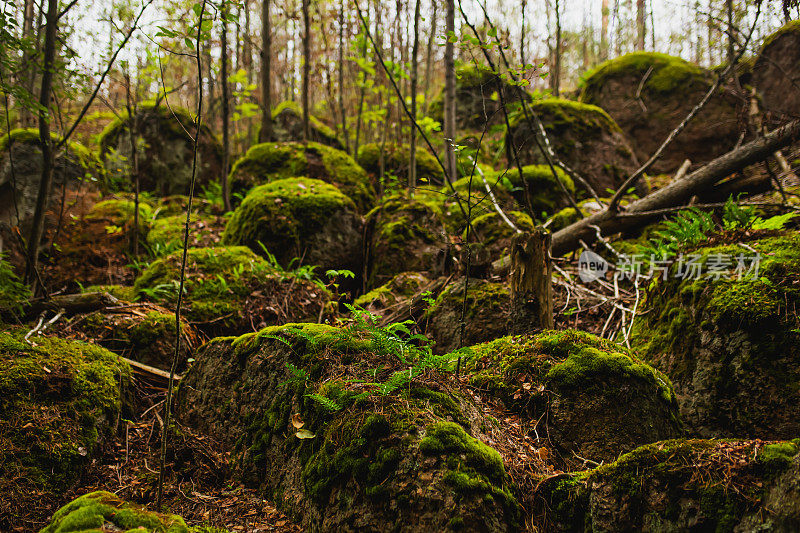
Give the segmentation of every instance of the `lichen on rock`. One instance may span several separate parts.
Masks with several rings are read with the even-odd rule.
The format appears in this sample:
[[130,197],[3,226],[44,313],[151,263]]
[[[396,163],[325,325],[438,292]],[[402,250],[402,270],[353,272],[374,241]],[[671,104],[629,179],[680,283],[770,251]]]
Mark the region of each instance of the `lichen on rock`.
[[[273,129],[273,140],[280,142],[303,141],[304,137],[303,128],[303,114],[302,107],[296,101],[283,101],[272,109]],[[310,136],[309,141],[326,145],[338,150],[345,149],[337,137],[335,131],[313,115],[309,115]],[[256,138],[260,133],[260,123],[256,129]]]

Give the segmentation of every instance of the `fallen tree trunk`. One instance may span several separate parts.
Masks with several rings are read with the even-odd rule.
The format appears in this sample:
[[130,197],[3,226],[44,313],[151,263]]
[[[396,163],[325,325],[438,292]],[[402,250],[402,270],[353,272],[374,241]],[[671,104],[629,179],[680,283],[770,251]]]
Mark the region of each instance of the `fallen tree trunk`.
[[113,296],[105,292],[91,292],[87,293],[58,295],[47,298],[39,298],[31,301],[27,313],[28,317],[35,316],[43,311],[60,312],[62,309],[67,316],[94,311],[108,306],[119,305],[119,300]]
[[554,233],[552,241],[552,255],[557,256],[562,255],[578,247],[581,239],[587,242],[595,240],[598,232],[593,226],[599,227],[602,234],[608,235],[639,226],[658,216],[650,212],[685,204],[692,196],[701,194],[715,185],[718,181],[747,166],[770,157],[774,152],[800,138],[800,120],[796,120],[717,158],[685,177],[628,205],[624,212],[619,212],[607,210],[585,218]]

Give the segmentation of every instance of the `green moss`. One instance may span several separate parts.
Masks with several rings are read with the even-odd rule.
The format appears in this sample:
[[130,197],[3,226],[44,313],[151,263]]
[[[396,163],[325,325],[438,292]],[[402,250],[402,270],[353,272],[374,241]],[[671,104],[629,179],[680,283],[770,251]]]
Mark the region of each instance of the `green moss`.
[[787,470],[790,466],[794,458],[800,451],[800,438],[793,441],[780,442],[766,445],[759,450],[757,460],[764,468],[767,475],[774,475],[779,474]]
[[[381,148],[383,148],[384,166],[385,172],[392,174],[404,184],[407,179],[410,161],[410,146],[402,144],[387,143],[383,145],[379,143],[367,143],[359,147],[356,160],[364,169],[376,176],[380,174],[380,160]],[[416,150],[417,183],[441,183],[443,179],[443,171],[436,159],[425,147],[418,146]]]
[[[565,130],[570,130],[576,134],[600,131],[621,131],[619,127],[606,111],[597,106],[576,101],[558,98],[548,98],[541,100],[537,100],[531,104],[532,112],[538,115],[550,133],[557,134]],[[512,113],[509,118],[511,130],[526,122],[523,112]]]
[[135,288],[131,286],[115,285],[93,285],[84,287],[82,292],[86,293],[97,292],[106,292],[118,299],[127,302],[131,302],[135,300],[137,295]]
[[112,353],[95,345],[49,337],[31,337],[32,344],[23,341],[27,329],[14,329],[0,334],[0,474],[0,478],[10,480],[20,477],[47,490],[63,489],[76,479],[79,468],[90,460],[120,412],[123,400],[122,395],[130,380],[130,368]]
[[[123,199],[110,199],[99,202],[94,205],[86,216],[86,220],[106,220],[112,224],[121,227],[133,223],[133,217],[135,202],[131,200]],[[153,214],[153,207],[147,203],[140,200],[138,207],[139,211],[139,224],[144,228],[149,227]]]
[[789,33],[796,33],[800,34],[800,20],[793,20],[788,22],[776,31],[767,37],[763,42],[761,48],[761,52],[762,52],[777,39],[783,35]]
[[[161,105],[156,106],[153,102],[146,102],[138,105],[138,113],[144,116],[153,115],[158,118],[158,134],[181,139],[191,139],[186,130],[194,127],[195,115],[186,109],[180,107]],[[105,153],[110,147],[118,144],[119,136],[129,129],[130,118],[126,110],[121,110],[114,119],[104,129],[98,137],[98,143],[101,147],[101,152]],[[200,128],[212,139],[217,140],[204,122]]]
[[312,142],[306,143],[287,142],[283,143],[265,143],[254,145],[239,159],[233,165],[229,179],[231,190],[234,194],[246,194],[253,186],[272,181],[303,176],[324,181],[336,186],[353,201],[363,211],[367,210],[374,202],[374,191],[365,172],[347,153],[319,143]]
[[283,256],[286,250],[302,250],[309,237],[322,230],[332,217],[340,216],[347,211],[355,212],[355,206],[350,198],[343,194],[334,186],[319,180],[304,178],[289,178],[275,181],[256,187],[245,198],[229,219],[222,237],[222,242],[226,244],[244,244],[255,250],[260,250],[259,241],[276,255]]
[[[503,220],[497,212],[492,212],[480,216],[474,219],[472,225],[473,229],[480,237],[482,242],[488,246],[503,239],[510,239],[516,232]],[[520,230],[529,232],[535,230],[535,225],[532,219],[525,213],[518,211],[510,211],[505,213]],[[463,237],[466,238],[466,229]]]
[[470,371],[472,383],[493,389],[505,396],[517,387],[516,376],[525,375],[534,383],[543,384],[547,389],[564,390],[586,390],[599,386],[613,376],[645,383],[659,394],[664,403],[673,404],[675,399],[671,383],[664,374],[644,363],[629,350],[613,342],[587,333],[574,330],[547,331],[534,336],[511,336],[471,347],[465,360],[465,368]]
[[[341,144],[337,138],[335,131],[313,115],[309,115],[309,125],[313,131],[312,135],[318,136],[320,141],[332,146],[340,146]],[[303,114],[301,105],[293,101],[284,101],[273,108],[272,113],[273,120],[277,120],[283,114],[287,113],[293,116],[293,120],[302,121]]]
[[[723,328],[762,332],[786,326],[785,309],[800,297],[800,289],[796,286],[800,280],[800,235],[792,232],[780,236],[766,237],[748,242],[748,246],[757,250],[760,256],[758,276],[753,279],[753,272],[747,275],[747,263],[741,279],[723,276],[719,279],[681,279],[671,274],[666,281],[660,281],[652,286],[647,295],[646,306],[653,310],[634,323],[631,340],[645,357],[651,358],[692,344],[699,333],[698,323],[708,322]],[[755,254],[737,245],[723,245],[703,248],[694,251],[706,273],[708,263],[718,257],[732,257],[729,269],[733,273],[739,255],[752,258]]]
[[113,494],[103,491],[97,491],[80,497],[61,508],[55,513],[51,522],[41,533],[92,533],[113,528],[117,531],[134,531],[145,533],[188,533],[189,531],[183,519],[176,515],[156,513],[144,510],[137,506],[123,501]]
[[[238,322],[244,311],[244,305],[256,286],[262,285],[278,274],[277,270],[247,247],[239,246],[223,246],[214,248],[193,248],[188,250],[184,302],[188,307],[185,312],[188,320],[198,322],[215,321],[230,326]],[[170,306],[175,305],[180,268],[181,252],[177,251],[153,262],[136,280],[134,288],[141,297]],[[287,277],[291,274],[280,274]]]
[[643,77],[652,66],[652,70],[643,86],[643,90],[665,93],[670,92],[679,87],[700,83],[708,84],[707,74],[702,68],[677,57],[653,52],[633,52],[602,63],[582,77],[582,86],[581,101],[590,102],[610,78],[618,76],[634,76],[637,80]]
[[401,301],[412,297],[419,293],[423,287],[430,283],[430,280],[420,273],[414,272],[406,272],[395,275],[390,281],[383,285],[366,293],[355,300],[354,305],[361,307],[371,306],[376,307],[389,307]]
[[[572,197],[575,193],[575,186],[573,180],[561,169],[556,167],[557,179],[548,165],[529,165],[522,168],[522,179],[517,168],[508,169],[504,176],[508,181],[504,182],[511,186],[512,190],[517,193],[518,201],[527,208],[529,203],[533,216],[545,218],[547,214],[555,213],[567,201],[558,182],[560,181]],[[487,176],[490,183],[494,183],[501,175],[500,171]],[[527,194],[528,201],[524,201]]]
[[[80,165],[92,174],[98,175],[102,173],[102,167],[98,159],[96,154],[82,144],[74,141],[67,141],[66,145],[68,149],[67,153],[67,157]],[[14,143],[39,145],[40,138],[38,129],[30,128],[26,129],[21,128],[17,129],[12,129],[11,132],[0,137],[0,153],[8,150]],[[62,137],[52,131],[50,135],[51,141],[55,144],[61,142]]]

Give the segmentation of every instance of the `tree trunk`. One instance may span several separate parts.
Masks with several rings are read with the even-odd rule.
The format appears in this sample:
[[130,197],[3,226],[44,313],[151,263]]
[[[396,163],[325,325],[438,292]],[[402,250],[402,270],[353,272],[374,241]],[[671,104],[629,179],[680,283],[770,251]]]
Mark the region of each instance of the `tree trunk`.
[[262,26],[262,30],[261,70],[260,74],[261,88],[262,112],[261,129],[259,136],[259,142],[270,142],[273,138],[272,110],[271,93],[271,35],[270,12],[270,5],[269,0],[262,0],[262,11],[261,16]]
[[551,235],[543,229],[537,229],[530,233],[522,233],[514,235],[511,246],[511,273],[510,282],[511,304],[511,334],[522,334],[540,331],[544,329],[553,329],[554,325],[552,285],[551,281],[553,269],[550,257]]
[[445,50],[445,83],[444,116],[445,159],[447,171],[446,179],[453,182],[457,179],[456,166],[456,158],[454,146],[456,134],[456,84],[455,61],[455,49],[453,41],[455,37],[455,7],[454,0],[446,0],[446,34],[447,40]]
[[794,121],[771,132],[763,137],[750,142],[713,160],[691,174],[628,205],[625,213],[617,213],[607,210],[585,218],[553,234],[552,248],[554,257],[575,249],[581,239],[589,242],[595,239],[597,234],[594,226],[599,227],[603,235],[610,235],[628,229],[641,226],[660,215],[652,212],[684,205],[692,196],[700,194],[712,188],[716,182],[749,165],[768,158],[777,150],[796,141],[800,136],[800,121]]
[[437,15],[438,0],[432,0],[433,8],[432,7],[431,26],[431,33],[427,44],[426,61],[425,81],[424,92],[426,105],[426,109],[429,108],[430,94],[431,69],[433,62],[433,45],[436,39]]
[[412,123],[410,126],[410,148],[408,178],[408,188],[413,191],[416,186],[417,179],[416,174],[416,149],[417,133],[415,125],[417,114],[417,96],[418,74],[419,29],[421,0],[416,0],[414,11],[413,40],[411,63],[410,96],[411,102],[411,117]]
[[554,97],[559,97],[560,91],[561,57],[562,42],[561,31],[560,6],[559,0],[555,0],[554,12],[555,18],[555,45],[553,50],[552,65],[550,72],[550,88]]
[[37,198],[27,253],[28,257],[25,279],[31,284],[35,293],[37,286],[36,270],[38,265],[38,252],[44,229],[45,213],[47,209],[53,178],[53,163],[52,142],[50,136],[50,103],[52,92],[56,46],[58,15],[58,0],[48,0],[48,6],[46,18],[43,57],[43,62],[39,101],[40,108],[38,112],[39,133],[42,155],[42,173]]
[[636,50],[643,51],[645,48],[646,26],[646,0],[636,0],[636,8],[637,6],[636,17],[637,36],[636,45]]
[[600,49],[600,60],[606,60],[609,58],[609,44],[608,39],[609,17],[609,0],[602,0],[601,17],[601,26]]
[[302,12],[304,28],[303,41],[303,82],[301,100],[302,98],[303,122],[303,140],[307,142],[310,138],[309,107],[309,88],[310,68],[311,54],[310,50],[311,46],[310,24],[309,5],[309,0],[302,0]]
[[222,89],[222,123],[223,151],[222,172],[220,177],[223,203],[225,211],[231,211],[232,207],[230,201],[227,180],[230,162],[230,122],[229,118],[230,110],[230,102],[228,76],[228,64],[229,60],[228,49],[228,5],[226,0],[222,0],[222,4],[220,12],[222,25],[221,34],[221,79],[220,81]]
[[525,16],[526,14],[526,8],[527,4],[526,0],[521,0],[521,17],[520,40],[520,63],[523,70],[526,63],[525,50],[526,24]]
[[350,150],[349,134],[347,128],[344,94],[344,45],[345,13],[345,9],[344,0],[340,0],[339,21],[338,50],[338,99],[342,136],[344,143],[345,149],[349,154]]

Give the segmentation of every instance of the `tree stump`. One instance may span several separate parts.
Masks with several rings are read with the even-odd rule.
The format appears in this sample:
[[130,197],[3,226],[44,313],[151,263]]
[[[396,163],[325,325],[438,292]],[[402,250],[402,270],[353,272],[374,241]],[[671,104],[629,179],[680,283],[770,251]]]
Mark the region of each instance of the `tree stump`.
[[511,247],[511,276],[510,281],[511,303],[511,325],[510,329],[512,334],[522,334],[554,328],[552,285],[551,281],[553,268],[550,257],[551,241],[551,234],[542,229],[538,228],[532,232],[519,233],[513,237]]

